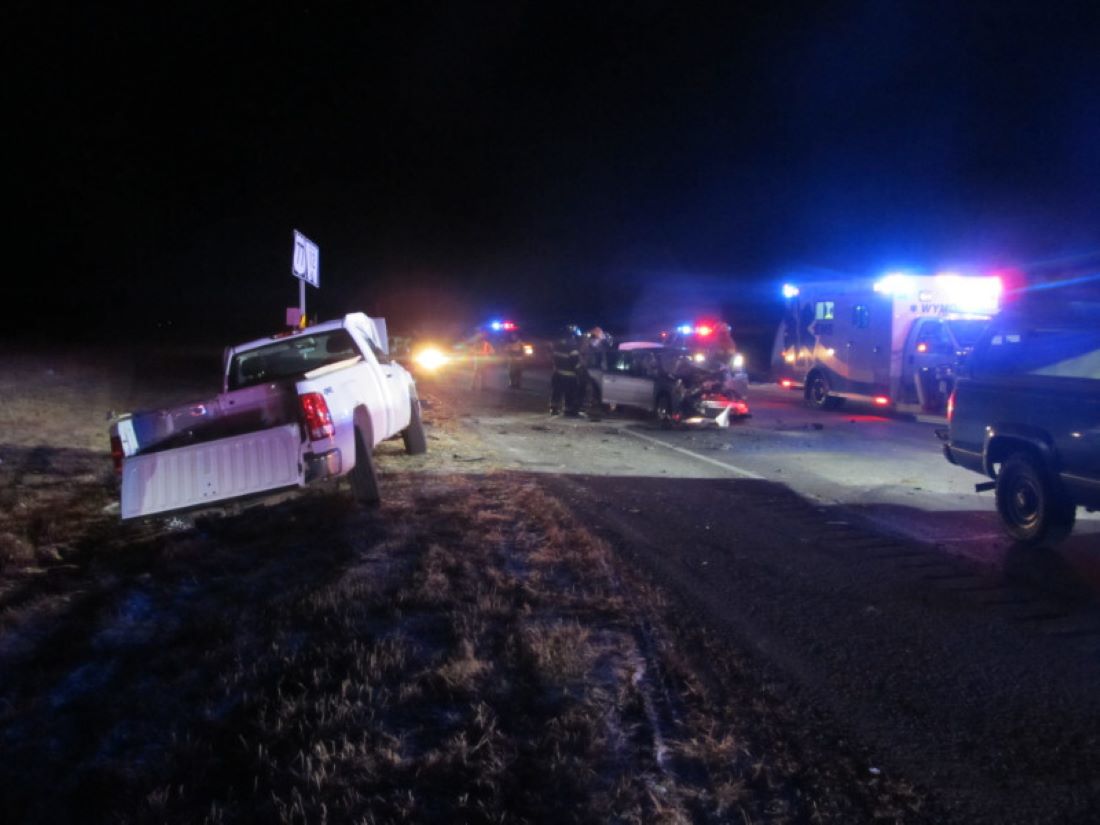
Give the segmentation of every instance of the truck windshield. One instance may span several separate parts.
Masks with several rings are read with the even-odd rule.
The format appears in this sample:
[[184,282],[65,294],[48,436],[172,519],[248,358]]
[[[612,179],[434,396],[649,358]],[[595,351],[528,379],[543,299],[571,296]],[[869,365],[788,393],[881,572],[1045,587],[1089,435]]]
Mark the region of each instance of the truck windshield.
[[974,346],[990,323],[988,319],[946,319],[945,323],[948,327],[955,341],[959,347],[970,348]]
[[325,365],[359,356],[359,351],[346,329],[337,329],[332,331],[303,336],[297,336],[234,355],[229,366],[228,389],[235,390],[269,382],[295,378]]

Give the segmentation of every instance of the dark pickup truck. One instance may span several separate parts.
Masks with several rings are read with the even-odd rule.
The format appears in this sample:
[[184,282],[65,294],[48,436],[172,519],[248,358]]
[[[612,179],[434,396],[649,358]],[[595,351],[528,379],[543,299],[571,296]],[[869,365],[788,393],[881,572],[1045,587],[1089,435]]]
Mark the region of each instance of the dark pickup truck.
[[975,486],[979,491],[995,489],[997,508],[1009,534],[1021,543],[1035,545],[1056,543],[1072,530],[1078,506],[1100,510],[1100,302],[1065,302],[1056,305],[1020,306],[1000,313],[969,356],[948,406],[948,429],[938,431],[947,461],[988,476],[992,480]]

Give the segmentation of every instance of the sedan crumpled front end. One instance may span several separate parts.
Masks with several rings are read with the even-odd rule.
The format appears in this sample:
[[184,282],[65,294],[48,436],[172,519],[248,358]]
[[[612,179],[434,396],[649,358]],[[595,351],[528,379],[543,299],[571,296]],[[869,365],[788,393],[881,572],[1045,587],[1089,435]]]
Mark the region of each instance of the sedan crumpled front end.
[[686,399],[681,420],[684,424],[696,424],[713,423],[720,427],[728,427],[731,419],[747,418],[751,415],[747,402],[739,396],[721,393],[702,393],[690,400]]
[[699,372],[683,377],[679,383],[678,404],[679,420],[683,423],[694,424],[714,422],[721,427],[728,426],[730,419],[744,418],[750,415],[749,404],[738,390],[729,373],[723,370],[711,373]]

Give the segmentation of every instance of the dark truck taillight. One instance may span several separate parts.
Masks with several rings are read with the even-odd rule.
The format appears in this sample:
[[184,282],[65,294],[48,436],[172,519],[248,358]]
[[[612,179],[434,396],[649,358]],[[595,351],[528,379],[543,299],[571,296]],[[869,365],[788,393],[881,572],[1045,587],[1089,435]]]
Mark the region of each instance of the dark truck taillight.
[[321,393],[306,393],[299,397],[303,417],[306,430],[311,441],[334,437],[335,430],[331,415],[326,401]]
[[111,454],[116,474],[121,475],[124,455],[121,439],[118,435],[110,435],[110,442]]
[[951,422],[953,415],[955,404],[957,389],[954,389],[948,397],[946,408],[946,418],[948,422]]

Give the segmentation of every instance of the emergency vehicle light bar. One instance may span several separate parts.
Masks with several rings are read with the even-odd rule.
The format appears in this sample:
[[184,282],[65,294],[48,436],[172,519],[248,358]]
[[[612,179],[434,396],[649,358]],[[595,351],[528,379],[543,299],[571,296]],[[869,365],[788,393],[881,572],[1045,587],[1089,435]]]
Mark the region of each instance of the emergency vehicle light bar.
[[875,292],[888,295],[905,295],[913,292],[915,284],[913,277],[902,273],[890,273],[885,276],[874,284],[873,288]]

